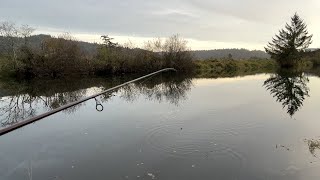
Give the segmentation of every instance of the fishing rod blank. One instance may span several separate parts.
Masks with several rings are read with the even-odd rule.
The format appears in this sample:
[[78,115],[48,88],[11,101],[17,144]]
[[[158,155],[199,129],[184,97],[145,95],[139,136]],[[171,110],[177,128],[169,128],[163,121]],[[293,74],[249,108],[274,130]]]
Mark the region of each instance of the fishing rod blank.
[[177,71],[173,68],[166,68],[149,74],[130,81],[124,83],[114,87],[108,89],[104,91],[90,96],[74,102],[68,104],[52,110],[50,111],[31,118],[26,120],[24,120],[13,125],[2,129],[0,129],[0,136],[1,136],[10,132],[17,129],[27,125],[35,122],[49,116],[66,109],[86,101],[94,98],[101,95],[112,91],[127,85],[134,82],[138,81],[145,78],[150,77],[159,73],[167,71]]

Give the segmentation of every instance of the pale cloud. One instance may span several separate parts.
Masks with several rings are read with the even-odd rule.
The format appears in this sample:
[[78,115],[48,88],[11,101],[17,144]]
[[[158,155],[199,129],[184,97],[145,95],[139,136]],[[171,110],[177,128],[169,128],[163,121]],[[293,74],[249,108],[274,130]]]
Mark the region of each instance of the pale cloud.
[[165,9],[161,9],[157,11],[155,11],[149,12],[154,15],[165,16],[183,16],[187,17],[200,18],[200,17],[195,14],[191,12],[185,11],[187,10],[177,9],[171,9],[163,8]]
[[210,0],[163,0],[159,1],[131,0],[114,1],[110,0],[89,0],[85,1],[71,0],[57,0],[53,1],[45,0],[1,0],[0,13],[0,20],[10,20],[20,24],[29,24],[36,27],[39,32],[72,32],[77,38],[88,41],[99,41],[100,34],[107,34],[113,36],[121,42],[128,39],[140,45],[143,41],[148,40],[152,37],[167,37],[173,34],[179,34],[190,41],[189,45],[194,49],[234,48],[263,49],[263,47],[285,24],[294,13],[298,12],[308,25],[309,32],[314,34],[314,41],[311,47],[320,47],[320,28],[318,21],[320,18],[320,1],[316,0],[303,1],[299,0]]

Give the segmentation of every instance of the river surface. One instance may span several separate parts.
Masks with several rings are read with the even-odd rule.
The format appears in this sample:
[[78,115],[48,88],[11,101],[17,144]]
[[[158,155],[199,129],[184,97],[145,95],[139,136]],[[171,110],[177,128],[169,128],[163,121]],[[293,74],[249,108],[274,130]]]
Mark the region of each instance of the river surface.
[[[300,73],[286,74],[276,73],[212,79],[182,77],[175,74],[155,76],[124,87],[118,90],[91,100],[4,135],[0,137],[0,180],[101,180],[152,179],[167,180],[222,179],[230,180],[267,179],[277,180],[320,179],[320,110],[320,78],[312,74]],[[0,102],[0,128],[5,128],[23,120],[109,88],[130,79],[131,78],[105,78],[53,80],[36,80],[25,82],[0,82]]]

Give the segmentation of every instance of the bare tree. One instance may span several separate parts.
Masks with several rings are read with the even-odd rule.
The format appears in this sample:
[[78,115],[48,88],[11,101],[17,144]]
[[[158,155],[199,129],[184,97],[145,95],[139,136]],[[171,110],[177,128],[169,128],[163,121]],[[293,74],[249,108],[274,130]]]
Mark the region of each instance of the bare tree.
[[149,50],[147,51],[157,52],[159,53],[163,51],[163,41],[162,39],[158,37],[159,38],[152,39],[154,40],[150,40],[146,42],[145,41],[144,49]]
[[149,41],[145,43],[145,49],[156,53],[160,55],[161,61],[161,66],[164,67],[173,67],[179,70],[189,70],[193,66],[192,59],[193,58],[187,45],[188,42],[184,39],[182,38],[178,35],[174,35],[170,37],[163,40],[163,39],[160,38],[152,40],[154,41]]
[[62,39],[70,41],[77,41],[77,40],[75,37],[74,38],[70,32],[64,32],[60,34],[56,37],[59,39]]
[[4,127],[9,126],[15,124],[24,119],[27,118],[34,116],[36,112],[36,108],[33,107],[33,103],[36,99],[26,94],[18,94],[20,95],[10,96],[8,97],[0,100],[3,105],[0,109],[0,126]]
[[17,55],[16,50],[17,42],[19,34],[15,24],[11,22],[6,21],[1,23],[0,24],[0,35],[1,35],[7,40],[6,44],[7,42],[8,47],[10,47],[10,50],[9,50],[12,57],[14,69],[16,67],[17,61],[16,63]]
[[28,25],[22,25],[19,29],[19,33],[24,39],[24,44],[27,45],[28,36],[29,38],[31,35],[35,30],[35,28],[33,28]]

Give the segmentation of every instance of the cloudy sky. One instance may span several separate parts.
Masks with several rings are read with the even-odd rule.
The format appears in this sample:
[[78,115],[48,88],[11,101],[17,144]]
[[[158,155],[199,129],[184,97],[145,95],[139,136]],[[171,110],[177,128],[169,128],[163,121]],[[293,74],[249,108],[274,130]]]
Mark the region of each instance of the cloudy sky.
[[268,41],[270,41],[273,35],[279,31],[295,12],[298,12],[308,25],[309,32],[314,34],[313,43],[310,47],[320,47],[320,0],[314,0],[203,0],[128,0],[36,0],[0,0],[0,21],[11,21],[17,24],[29,24],[37,29],[36,33],[49,33],[54,35],[64,32],[71,32],[78,40],[93,41],[99,41],[100,35],[107,34],[113,37],[120,43],[129,40],[141,46],[143,42],[153,37],[165,37],[175,34],[179,34],[189,41],[189,46],[194,49],[237,48],[258,49],[262,49]]

